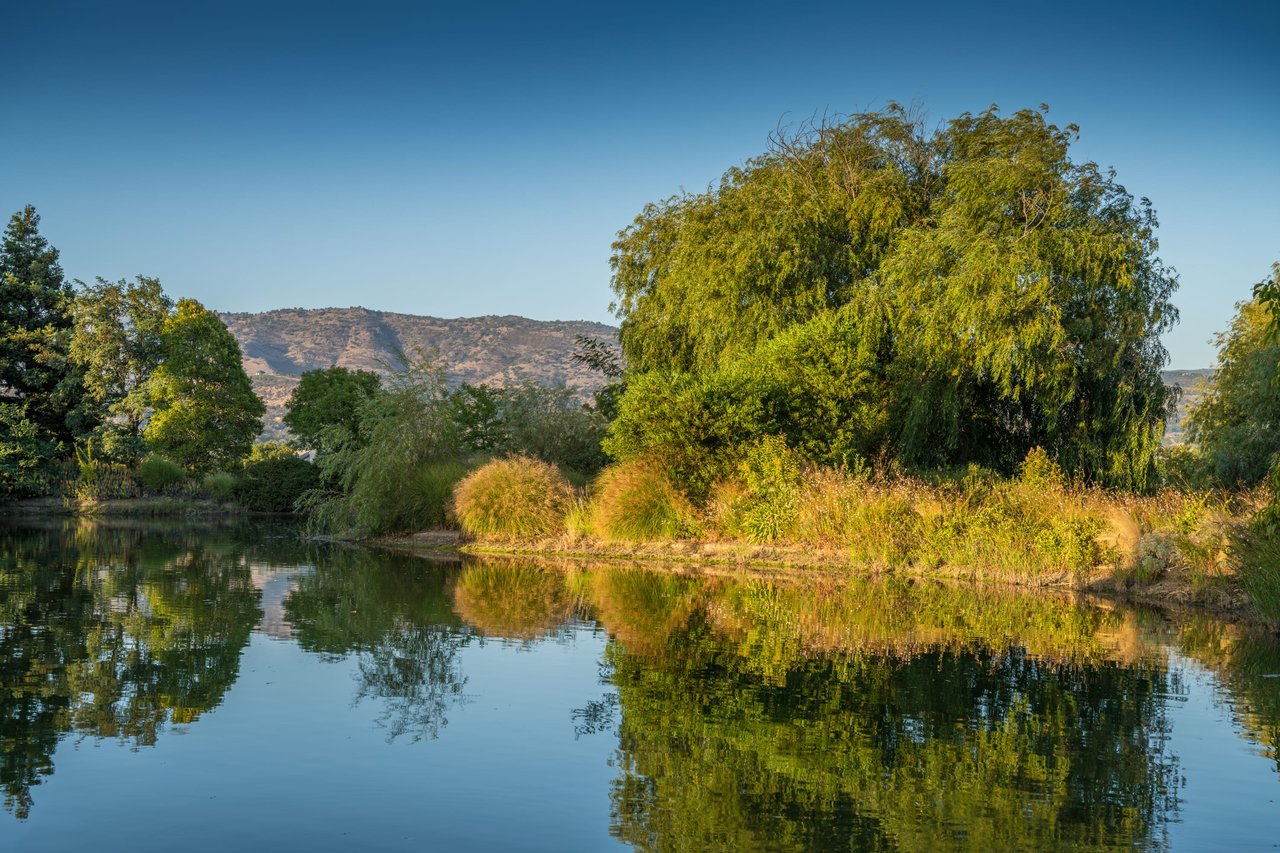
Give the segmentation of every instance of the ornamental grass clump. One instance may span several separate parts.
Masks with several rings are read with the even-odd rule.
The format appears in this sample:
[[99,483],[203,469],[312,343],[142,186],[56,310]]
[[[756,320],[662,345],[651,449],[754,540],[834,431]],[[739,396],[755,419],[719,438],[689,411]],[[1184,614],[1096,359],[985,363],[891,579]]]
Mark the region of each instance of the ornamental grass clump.
[[470,473],[458,483],[454,493],[454,512],[463,531],[474,536],[525,538],[555,535],[564,532],[566,516],[574,502],[574,489],[561,472],[551,464],[524,456],[514,456],[491,461]]
[[697,535],[696,513],[688,499],[675,487],[666,471],[656,462],[641,458],[627,461],[606,469],[597,481],[594,499],[593,529],[597,537],[611,541],[636,542],[670,540]]

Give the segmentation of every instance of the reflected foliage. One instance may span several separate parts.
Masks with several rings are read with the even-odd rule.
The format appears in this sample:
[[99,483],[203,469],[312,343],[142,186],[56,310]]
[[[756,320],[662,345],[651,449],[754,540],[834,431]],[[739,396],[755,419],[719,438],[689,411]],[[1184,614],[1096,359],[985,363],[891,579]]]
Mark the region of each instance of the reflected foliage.
[[89,523],[67,523],[35,530],[0,528],[0,683],[4,689],[0,696],[0,783],[4,786],[6,808],[24,818],[32,806],[31,788],[53,771],[52,754],[58,742],[68,734],[113,738],[137,747],[152,745],[168,725],[190,723],[217,705],[238,676],[240,654],[261,611],[242,545],[232,531],[192,530],[168,533],[142,525],[101,529]]
[[552,633],[569,619],[574,610],[574,602],[561,575],[556,572],[525,565],[502,566],[479,563],[467,566],[459,575],[453,589],[454,607],[466,623],[485,636],[531,641]]
[[414,740],[436,737],[447,722],[447,712],[463,699],[466,678],[462,671],[458,652],[472,640],[453,613],[447,590],[456,572],[451,566],[436,570],[419,560],[356,549],[320,547],[315,551],[315,571],[300,577],[285,603],[285,611],[302,648],[333,657],[357,656],[356,701],[371,700],[382,704],[379,720],[391,741],[404,735]]
[[32,806],[31,788],[54,770],[54,750],[65,737],[98,736],[140,748],[217,706],[238,675],[239,657],[262,610],[253,577],[261,568],[294,567],[284,614],[301,649],[354,664],[354,701],[373,705],[389,741],[437,737],[468,696],[463,651],[492,637],[522,644],[563,640],[574,620],[595,620],[609,636],[599,675],[604,695],[586,695],[565,721],[577,738],[617,737],[610,832],[639,849],[1061,850],[1164,847],[1178,808],[1179,761],[1167,748],[1170,704],[1186,691],[1169,656],[1186,656],[1211,673],[1246,737],[1280,767],[1280,647],[1273,638],[1205,617],[1168,618],[1076,597],[910,581],[727,577],[617,565],[551,564],[466,558],[462,565],[299,541],[264,527],[67,524],[0,529],[0,777],[9,811],[24,818]]

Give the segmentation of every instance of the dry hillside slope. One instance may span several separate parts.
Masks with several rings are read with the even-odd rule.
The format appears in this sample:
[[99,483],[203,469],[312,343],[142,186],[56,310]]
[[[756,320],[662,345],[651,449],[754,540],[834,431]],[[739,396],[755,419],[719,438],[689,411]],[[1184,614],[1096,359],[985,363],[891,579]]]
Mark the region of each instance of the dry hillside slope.
[[487,383],[501,385],[528,380],[547,385],[565,384],[587,391],[598,388],[601,378],[570,359],[578,334],[614,341],[618,330],[606,324],[584,321],[537,321],[511,315],[445,319],[355,308],[285,309],[259,313],[225,313],[219,315],[242,346],[245,369],[268,408],[265,431],[269,437],[282,437],[283,429],[279,422],[286,400],[302,372],[335,366],[386,372],[401,367],[401,353],[438,351],[446,364],[451,382]]

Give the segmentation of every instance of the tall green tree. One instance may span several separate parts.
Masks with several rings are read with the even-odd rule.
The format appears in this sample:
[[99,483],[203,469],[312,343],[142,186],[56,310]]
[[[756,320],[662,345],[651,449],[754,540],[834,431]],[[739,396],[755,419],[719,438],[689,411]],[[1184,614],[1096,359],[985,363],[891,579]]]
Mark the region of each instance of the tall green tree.
[[193,298],[178,301],[174,314],[166,320],[161,334],[163,358],[146,383],[146,398],[154,408],[143,434],[149,447],[197,473],[228,468],[247,455],[261,429],[265,407],[254,391],[242,365],[242,349],[222,321]]
[[1217,369],[1204,394],[1188,414],[1188,436],[1199,448],[1211,474],[1221,483],[1232,485],[1259,483],[1280,459],[1280,341],[1275,336],[1277,303],[1268,296],[1272,281],[1268,280],[1258,285],[1255,298],[1239,304],[1229,329],[1217,336],[1218,352]]
[[[824,434],[837,424],[874,430],[841,438],[850,447],[874,446],[874,456],[922,466],[975,462],[1011,469],[1031,447],[1045,446],[1067,469],[1098,482],[1141,488],[1152,482],[1155,454],[1171,400],[1158,375],[1167,357],[1158,337],[1177,319],[1170,299],[1177,281],[1156,256],[1155,217],[1147,201],[1134,199],[1112,174],[1068,156],[1078,129],[1051,125],[1039,111],[965,113],[931,135],[900,106],[776,134],[770,152],[726,173],[718,187],[648,206],[615,242],[611,266],[624,355],[632,373],[709,374],[723,370],[757,372],[779,355],[770,342],[809,322],[835,331],[856,354],[834,358],[863,377],[859,390],[821,381],[807,368]],[[791,438],[804,447],[826,439],[801,429]],[[779,377],[794,364],[783,358],[772,375]]]
[[73,305],[74,326],[69,347],[70,358],[81,373],[86,396],[99,410],[103,419],[94,433],[103,455],[123,462],[135,462],[146,450],[141,434],[149,407],[147,381],[164,356],[163,331],[174,306],[157,279],[139,276],[134,282],[98,280],[92,285],[83,286]]
[[67,334],[71,325],[69,306],[72,294],[59,263],[59,253],[39,232],[40,217],[30,204],[11,216],[0,243],[0,403],[21,406],[22,414],[55,440],[70,440],[74,431],[74,419],[69,418],[77,403],[77,384],[66,359]]
[[299,383],[290,394],[283,422],[305,447],[319,448],[324,432],[333,427],[342,427],[354,436],[359,430],[359,415],[362,404],[378,393],[382,384],[377,374],[362,370],[351,370],[337,365],[326,369],[313,370],[303,373]]

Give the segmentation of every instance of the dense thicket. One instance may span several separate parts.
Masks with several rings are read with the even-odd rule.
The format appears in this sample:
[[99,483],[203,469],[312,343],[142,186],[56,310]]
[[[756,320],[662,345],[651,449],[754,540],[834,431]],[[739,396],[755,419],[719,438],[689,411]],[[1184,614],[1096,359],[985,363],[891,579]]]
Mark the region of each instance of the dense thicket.
[[482,385],[449,388],[442,365],[432,357],[409,357],[406,369],[388,377],[383,385],[355,395],[354,418],[339,417],[340,409],[316,403],[350,392],[352,375],[339,371],[315,371],[307,392],[290,399],[290,419],[300,408],[317,430],[316,459],[323,483],[302,499],[313,525],[324,530],[368,534],[419,530],[448,524],[453,489],[469,469],[492,457],[519,454],[535,458],[579,479],[596,472],[605,461],[600,446],[605,424],[599,413],[576,398],[567,388],[545,388],[530,384],[501,388]]
[[1051,125],[1040,112],[964,114],[930,135],[900,107],[775,134],[769,152],[725,173],[718,187],[649,205],[613,244],[613,283],[629,380],[607,448],[617,456],[683,454],[685,468],[714,468],[725,445],[779,432],[814,458],[831,462],[852,454],[917,466],[977,462],[1011,471],[1032,447],[1043,446],[1068,470],[1096,481],[1137,488],[1148,486],[1170,398],[1158,375],[1167,357],[1158,337],[1177,317],[1169,300],[1177,282],[1156,256],[1155,213],[1092,163],[1076,164],[1068,156],[1077,128]]

